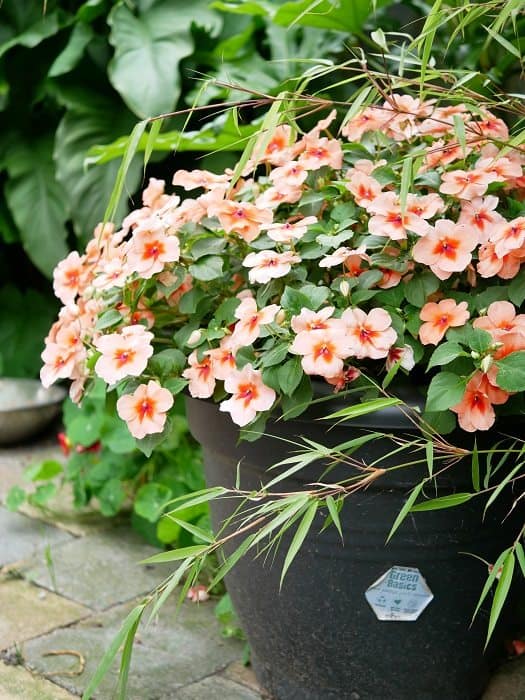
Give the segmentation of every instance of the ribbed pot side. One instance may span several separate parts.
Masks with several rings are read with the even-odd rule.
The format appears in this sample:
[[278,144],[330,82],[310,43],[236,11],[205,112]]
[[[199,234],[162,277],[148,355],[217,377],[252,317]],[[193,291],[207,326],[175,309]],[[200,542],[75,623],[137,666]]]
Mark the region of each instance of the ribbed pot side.
[[[279,590],[282,563],[295,528],[284,535],[277,551],[266,557],[244,556],[227,577],[227,586],[252,650],[252,663],[261,685],[277,700],[471,700],[478,697],[485,686],[492,663],[500,651],[507,621],[502,618],[487,652],[483,653],[491,596],[470,627],[472,615],[487,575],[487,567],[469,552],[492,563],[517,533],[509,519],[502,523],[508,508],[491,509],[482,523],[483,502],[476,498],[457,508],[410,514],[388,545],[384,542],[413,485],[425,474],[425,467],[396,470],[348,498],[341,513],[344,545],[333,526],[319,535],[326,513],[319,512],[307,538]],[[287,455],[288,444],[276,437],[295,439],[300,434],[325,444],[337,444],[370,430],[384,429],[407,437],[413,427],[397,409],[370,416],[368,420],[328,428],[311,413],[291,421],[269,421],[265,436],[253,443],[238,443],[238,431],[227,414],[221,413],[214,403],[187,398],[187,414],[192,433],[202,446],[208,486],[234,486],[239,462],[242,489],[257,489],[270,478],[267,469]],[[418,568],[435,597],[415,622],[379,621],[365,599],[365,591],[393,565]],[[435,496],[471,490],[470,463],[457,465],[440,480]],[[322,468],[318,463],[279,484],[279,491],[303,489],[321,476]],[[368,463],[393,448],[389,440],[373,440],[355,455]],[[239,503],[230,499],[219,499],[212,504],[213,525],[217,529]],[[349,476],[349,467],[340,465],[326,479],[332,482]],[[233,540],[231,551],[240,541]]]

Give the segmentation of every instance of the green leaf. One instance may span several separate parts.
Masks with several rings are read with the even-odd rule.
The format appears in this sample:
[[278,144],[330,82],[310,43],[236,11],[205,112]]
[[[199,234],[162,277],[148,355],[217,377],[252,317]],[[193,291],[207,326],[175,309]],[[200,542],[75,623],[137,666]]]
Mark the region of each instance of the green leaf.
[[197,557],[208,549],[208,545],[195,545],[160,553],[143,560],[139,563],[144,564],[148,564],[163,563],[182,560],[190,557],[194,558]]
[[288,343],[279,343],[273,347],[262,355],[261,360],[261,367],[269,367],[280,364],[284,361],[288,353],[289,345]]
[[149,361],[149,366],[154,373],[163,376],[179,373],[186,365],[186,357],[182,351],[174,348],[169,348],[154,354]]
[[[339,514],[340,509],[332,496],[327,496],[325,500],[326,505],[328,509],[330,518],[332,522],[335,526],[339,534],[342,542],[343,540],[343,534]],[[343,503],[341,499],[339,502],[342,507]]]
[[485,512],[499,496],[504,489],[520,470],[522,470],[524,466],[523,462],[519,461],[501,480],[496,487],[492,493],[487,501],[484,511]]
[[485,648],[488,644],[493,632],[500,614],[508,595],[512,581],[515,564],[514,552],[511,550],[508,554],[504,562],[499,580],[495,591],[490,613],[489,623]]
[[374,1],[376,7],[385,4],[386,0],[361,0],[357,2],[353,0],[338,0],[334,2],[330,0],[296,0],[282,4],[273,18],[274,23],[289,27],[296,24],[333,30],[346,33],[361,32],[365,22],[374,9]]
[[485,330],[478,328],[474,328],[468,324],[462,327],[449,329],[447,333],[447,339],[452,342],[464,344],[469,350],[484,354],[493,343],[492,336]]
[[114,660],[122,645],[131,631],[136,629],[146,607],[146,603],[143,603],[132,610],[123,622],[122,626],[104,655],[82,696],[82,700],[91,700],[94,692],[98,687],[110,668]]
[[295,391],[301,382],[304,372],[302,368],[300,357],[296,357],[289,360],[280,366],[278,370],[278,381],[281,389],[287,396],[291,396]]
[[203,257],[202,257],[196,262],[189,266],[189,272],[195,279],[203,281],[211,281],[223,275],[223,258],[215,255],[208,255]]
[[102,314],[98,319],[95,326],[97,330],[104,330],[119,323],[122,323],[123,319],[122,314],[115,309],[109,309]]
[[427,398],[426,411],[433,412],[443,411],[459,403],[462,399],[464,394],[466,383],[466,379],[454,374],[450,372],[441,372],[432,379],[428,389]]
[[456,493],[445,496],[427,500],[411,507],[410,512],[418,512],[438,510],[458,506],[470,500],[475,495],[471,493]]
[[395,520],[390,531],[386,541],[387,544],[410,512],[426,481],[425,479],[414,487]]
[[508,297],[511,302],[516,306],[520,307],[525,300],[525,270],[520,270],[517,276],[512,279],[506,288],[508,293]]
[[24,490],[19,486],[15,485],[16,486],[11,487],[6,496],[5,503],[6,508],[10,511],[16,511],[22,506],[26,499],[26,494]]
[[[85,157],[89,149],[96,144],[104,143],[124,133],[129,133],[135,122],[135,118],[117,101],[86,95],[87,103],[80,108],[68,109],[57,128],[54,153],[57,170],[57,178],[66,192],[76,235],[84,238],[91,237],[95,226],[104,219],[104,214],[114,186],[119,168],[119,162],[113,162],[95,167],[85,167]],[[137,188],[141,175],[141,165],[139,159],[135,158],[129,167],[125,184],[127,191],[132,192]],[[127,201],[120,201],[114,215],[118,222],[128,211]],[[113,116],[108,120],[108,113]]]
[[56,34],[61,26],[72,20],[68,18],[63,21],[60,15],[56,12],[41,13],[35,5],[33,18],[34,22],[28,26],[21,32],[9,40],[4,42],[0,46],[0,58],[12,48],[16,46],[23,46],[27,48],[34,48],[47,38]]
[[45,461],[35,464],[27,468],[24,472],[24,478],[31,482],[42,480],[48,480],[53,478],[63,472],[63,467],[57,460],[45,460]]
[[498,368],[496,379],[496,384],[505,391],[516,392],[525,390],[525,351],[521,350],[510,354],[495,363]]
[[323,417],[324,420],[343,419],[351,419],[379,411],[391,407],[402,404],[403,400],[393,397],[389,397],[385,398],[381,398],[373,399],[346,407],[328,415]]
[[197,491],[191,494],[186,494],[173,499],[170,503],[170,505],[177,504],[176,507],[169,511],[168,515],[172,515],[180,511],[202,503],[206,503],[227,493],[227,489],[220,486],[210,488]]
[[164,484],[153,482],[141,486],[136,494],[133,506],[135,512],[140,516],[151,522],[156,522],[163,512],[165,506],[172,497],[173,493],[171,489]]
[[52,138],[48,135],[32,141],[21,135],[12,134],[12,140],[6,158],[7,169],[10,177],[5,185],[5,194],[8,207],[19,230],[25,251],[37,268],[45,275],[51,277],[55,265],[68,254],[66,242],[67,232],[65,226],[68,215],[66,194],[57,180],[52,155]]
[[520,541],[515,544],[515,551],[522,573],[523,577],[525,577],[525,551]]
[[281,307],[294,315],[298,315],[303,308],[311,309],[311,303],[309,299],[306,295],[295,289],[287,286],[285,288],[281,298]]
[[117,478],[112,478],[104,484],[101,490],[96,493],[99,502],[100,510],[102,514],[108,517],[112,517],[118,513],[126,497],[121,481]]
[[77,417],[72,420],[68,426],[67,433],[69,438],[73,444],[78,444],[85,447],[88,447],[95,443],[100,438],[104,417],[102,413],[91,411],[82,411]]
[[179,62],[194,51],[194,45],[190,29],[193,22],[200,24],[207,23],[218,25],[218,16],[208,10],[205,0],[195,0],[190,4],[182,0],[161,0],[136,16],[124,3],[120,3],[109,13],[108,22],[111,28],[109,41],[115,48],[115,54],[109,65],[108,72],[112,84],[132,111],[142,118],[170,112],[174,107],[180,95],[180,81]]
[[28,502],[35,506],[40,507],[44,506],[57,492],[57,484],[54,483],[40,484],[33,493],[28,496]]
[[305,411],[311,403],[313,392],[309,377],[303,374],[303,375],[299,384],[291,396],[284,395],[282,398],[282,410],[284,420],[289,420],[299,415]]
[[429,271],[426,271],[419,274],[415,274],[411,280],[405,284],[405,296],[408,302],[419,308],[422,308],[430,295],[437,291],[439,287],[439,279]]
[[3,362],[3,376],[18,377],[37,377],[41,364],[40,354],[43,348],[43,340],[58,310],[57,301],[29,288],[24,294],[10,284],[0,288],[0,345]]
[[309,532],[318,508],[318,500],[313,500],[308,506],[298,526],[286,555],[283,566],[280,579],[280,588],[281,588],[286,574],[295,557],[299,551],[305,539]]
[[78,63],[82,57],[85,49],[95,34],[91,28],[87,23],[79,22],[74,27],[70,35],[68,42],[65,47],[56,58],[49,69],[48,77],[53,78],[70,72]]
[[463,355],[468,355],[463,350],[463,349],[458,343],[450,342],[446,342],[437,346],[435,350],[431,356],[427,367],[427,371],[433,367],[448,364],[457,357]]
[[210,543],[214,542],[214,538],[210,534],[210,532],[208,532],[194,524],[182,519],[171,516],[166,517],[171,520],[181,528],[186,530],[190,533],[197,539],[210,544]]
[[480,489],[480,473],[479,458],[479,454],[477,446],[477,441],[478,440],[474,439],[474,445],[472,451],[471,469],[473,489],[478,493]]

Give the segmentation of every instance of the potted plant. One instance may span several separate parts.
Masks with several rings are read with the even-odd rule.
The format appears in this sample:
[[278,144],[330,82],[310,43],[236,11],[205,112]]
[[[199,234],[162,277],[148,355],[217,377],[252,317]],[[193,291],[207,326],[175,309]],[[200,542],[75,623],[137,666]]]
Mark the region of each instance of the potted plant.
[[[203,555],[224,545],[226,554],[216,581],[237,566],[239,574],[228,583],[252,644],[255,666],[263,683],[278,698],[476,698],[488,674],[483,656],[486,628],[497,645],[496,623],[513,577],[515,560],[525,569],[521,524],[512,532],[519,496],[517,491],[524,452],[518,429],[523,409],[525,341],[525,269],[524,155],[503,121],[482,104],[468,107],[451,99],[443,103],[394,92],[382,95],[368,86],[340,121],[334,109],[305,131],[300,131],[280,95],[234,169],[218,174],[200,170],[175,172],[171,194],[163,181],[151,179],[143,194],[143,206],[125,218],[119,231],[109,222],[98,227],[84,254],[72,253],[55,269],[55,290],[64,306],[46,341],[42,383],[70,378],[72,399],[79,400],[95,376],[117,394],[117,412],[146,453],[167,436],[174,394],[187,392],[190,426],[202,444],[210,488],[173,504],[172,519],[180,508],[211,500],[218,534],[215,540],[191,525],[204,544],[156,556],[155,561],[181,561],[164,595],[185,575],[189,586],[197,576]],[[381,606],[380,595],[387,586],[402,592]],[[124,629],[133,633],[143,605]],[[225,499],[229,495],[243,499],[240,508]],[[481,594],[473,628],[468,624]],[[497,586],[492,606],[488,592]]]

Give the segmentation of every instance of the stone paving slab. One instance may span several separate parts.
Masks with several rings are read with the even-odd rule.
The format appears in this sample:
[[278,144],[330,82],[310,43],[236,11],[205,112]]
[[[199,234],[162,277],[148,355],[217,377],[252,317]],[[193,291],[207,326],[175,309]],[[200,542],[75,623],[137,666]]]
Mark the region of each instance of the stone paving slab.
[[19,645],[27,640],[50,631],[57,627],[65,626],[77,621],[91,613],[89,609],[33,585],[23,580],[5,580],[0,583],[0,651],[15,644]]
[[116,528],[103,533],[95,533],[68,543],[53,551],[53,563],[54,581],[49,568],[38,562],[29,562],[22,571],[25,577],[39,585],[50,589],[95,610],[103,610],[113,605],[127,601],[148,592],[168,576],[171,570],[168,565],[145,566],[138,563],[159,551],[146,543],[137,535],[128,528]]
[[0,567],[21,561],[42,552],[49,546],[53,552],[56,546],[70,541],[74,538],[69,534],[41,521],[16,513],[11,512],[0,506]]
[[[140,625],[134,649],[129,681],[128,700],[164,700],[179,698],[177,691],[223,670],[242,654],[242,641],[222,638],[213,610],[214,602],[198,605],[184,603],[176,617],[176,600],[170,600],[163,607],[156,621],[148,627]],[[70,669],[79,663],[72,657],[46,657],[41,654],[54,649],[66,649],[78,651],[85,659],[86,665],[83,673],[77,677],[51,676],[55,682],[74,693],[81,694],[85,689],[97,666],[132,606],[128,603],[90,617],[71,627],[55,630],[49,634],[27,642],[24,646],[24,658],[29,667],[36,672],[50,674]],[[97,700],[111,700],[118,674],[117,664],[107,674],[96,694]],[[231,696],[231,700],[253,700],[258,697],[251,690],[228,679],[218,679],[218,687],[233,687],[238,694]],[[221,700],[230,700],[230,696],[222,694]],[[208,700],[205,694],[200,700]]]
[[0,696],[1,700],[73,700],[74,696],[62,688],[47,680],[34,676],[25,669],[19,666],[10,666],[0,662]]
[[182,689],[173,696],[177,700],[259,700],[260,696],[248,688],[221,677],[222,676],[212,676]]
[[486,691],[483,696],[482,700],[525,700],[525,658],[523,656],[508,662],[501,667],[492,678]]

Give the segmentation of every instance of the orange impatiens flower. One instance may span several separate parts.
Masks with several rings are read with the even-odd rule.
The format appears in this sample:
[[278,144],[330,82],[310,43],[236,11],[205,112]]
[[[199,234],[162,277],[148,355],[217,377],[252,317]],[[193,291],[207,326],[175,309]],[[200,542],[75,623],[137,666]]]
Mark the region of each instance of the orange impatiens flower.
[[166,413],[172,406],[174,401],[172,395],[168,390],[161,387],[157,382],[151,380],[146,384],[141,384],[134,393],[121,396],[118,400],[116,405],[118,414],[126,423],[131,434],[137,439],[141,439],[149,434],[162,432],[166,421]]
[[419,318],[425,322],[419,329],[419,338],[424,345],[431,344],[437,345],[450,327],[455,327],[464,326],[470,315],[467,309],[467,302],[463,301],[458,304],[452,299],[444,299],[438,303],[432,302],[426,303],[421,310]]
[[219,220],[221,225],[226,233],[234,232],[247,242],[251,242],[259,236],[262,224],[268,224],[272,222],[273,216],[271,212],[246,202],[239,202],[231,200],[223,200],[208,208],[208,214],[216,216]]
[[462,401],[450,409],[457,414],[460,427],[467,432],[473,432],[477,430],[488,430],[493,424],[495,420],[493,405],[502,404],[506,402],[510,394],[495,386],[491,383],[487,374],[477,371],[467,384]]
[[441,281],[447,279],[455,272],[460,272],[466,269],[472,258],[472,252],[479,241],[478,233],[462,224],[457,224],[447,219],[440,219],[436,223],[434,228],[430,228],[430,232],[417,241],[413,249],[413,259],[428,266]]

